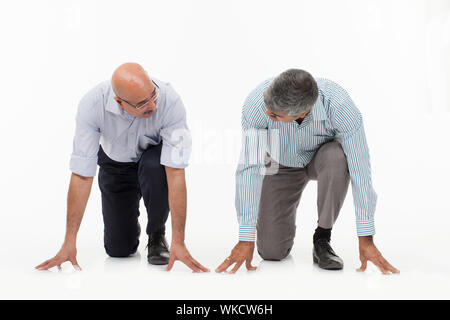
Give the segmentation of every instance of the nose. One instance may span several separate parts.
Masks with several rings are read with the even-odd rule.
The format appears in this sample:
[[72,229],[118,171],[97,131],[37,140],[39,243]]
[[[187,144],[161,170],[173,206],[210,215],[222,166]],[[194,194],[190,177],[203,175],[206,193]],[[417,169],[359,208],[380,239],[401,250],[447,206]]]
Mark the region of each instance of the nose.
[[149,103],[144,109],[143,107],[144,111],[143,109],[142,111],[144,115],[153,114],[153,112],[157,109],[156,104],[152,103]]
[[155,100],[156,101],[151,101],[149,104],[150,107],[154,110],[156,110],[157,106],[156,108],[157,101]]
[[144,112],[151,111],[153,111],[157,109],[156,104],[153,102],[149,102],[146,107],[142,108],[144,109]]

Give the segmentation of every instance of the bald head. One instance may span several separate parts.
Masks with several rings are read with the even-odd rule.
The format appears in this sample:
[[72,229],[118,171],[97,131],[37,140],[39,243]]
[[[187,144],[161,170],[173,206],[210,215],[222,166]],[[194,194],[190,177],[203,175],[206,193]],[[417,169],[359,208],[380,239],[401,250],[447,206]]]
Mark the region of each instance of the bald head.
[[129,99],[134,100],[134,98],[139,99],[140,96],[145,95],[146,92],[153,87],[151,80],[142,66],[136,63],[124,63],[117,68],[113,73],[111,81],[113,89],[116,94],[124,99]]

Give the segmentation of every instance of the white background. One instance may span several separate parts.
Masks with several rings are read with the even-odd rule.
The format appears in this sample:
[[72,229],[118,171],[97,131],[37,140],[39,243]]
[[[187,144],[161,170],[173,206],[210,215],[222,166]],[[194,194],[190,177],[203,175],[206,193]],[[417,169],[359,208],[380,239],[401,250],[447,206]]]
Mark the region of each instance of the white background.
[[[449,0],[305,1],[7,1],[0,4],[1,55],[0,64],[1,115],[0,244],[0,298],[65,298],[211,299],[388,298],[450,298],[449,224],[450,218],[449,190],[450,50],[450,4]],[[103,248],[100,196],[96,180],[79,234],[77,259],[84,271],[74,272],[69,264],[61,271],[35,271],[34,266],[56,254],[64,238],[67,190],[70,174],[68,167],[74,129],[74,118],[78,101],[87,90],[109,77],[118,65],[129,61],[139,62],[154,77],[171,82],[185,103],[194,140],[192,163],[187,170],[188,198],[187,245],[194,257],[212,270],[222,262],[237,241],[238,228],[234,206],[234,176],[240,145],[240,111],[245,97],[258,83],[291,67],[306,69],[317,77],[326,77],[342,85],[350,94],[363,114],[371,154],[374,186],[379,198],[376,215],[376,243],[386,258],[402,271],[399,276],[383,276],[372,266],[364,275],[354,271],[359,265],[352,194],[350,190],[333,232],[332,245],[346,263],[343,272],[326,272],[313,266],[311,257],[312,235],[317,217],[315,183],[310,183],[304,192],[298,212],[296,241],[290,257],[282,262],[262,262],[256,251],[254,262],[259,268],[254,273],[242,269],[236,274],[194,274],[178,261],[170,274],[146,262],[146,234],[141,235],[140,255],[125,259],[108,258]],[[146,224],[145,210],[142,205],[141,224]]]

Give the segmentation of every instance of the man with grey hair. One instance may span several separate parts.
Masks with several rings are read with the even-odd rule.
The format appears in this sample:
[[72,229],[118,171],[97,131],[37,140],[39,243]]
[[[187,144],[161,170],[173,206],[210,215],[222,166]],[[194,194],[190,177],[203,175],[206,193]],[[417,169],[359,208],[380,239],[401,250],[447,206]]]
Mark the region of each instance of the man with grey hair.
[[[66,233],[63,245],[54,257],[45,261],[35,268],[45,270],[69,261],[78,269],[76,242],[77,236],[98,164],[100,168],[98,180],[102,198],[102,209],[104,225],[104,247],[107,254],[112,257],[126,257],[135,253],[138,248],[141,230],[138,219],[140,198],[144,199],[148,220],[146,230],[149,238],[147,259],[150,264],[161,265],[169,264],[166,269],[170,270],[177,259],[196,272],[204,272],[209,271],[191,256],[185,245],[186,197],[185,167],[187,167],[191,146],[191,141],[186,122],[185,108],[180,97],[170,84],[148,76],[147,72],[138,63],[124,63],[114,71],[111,79],[103,82],[91,89],[80,101],[76,119],[76,128],[70,165],[72,173],[68,192]],[[165,238],[165,224],[170,210],[172,219],[172,237],[170,250]]]
[[334,82],[324,79],[314,79],[308,72],[297,69],[289,69],[274,79],[266,80],[250,93],[244,104],[242,114],[243,142],[240,161],[236,173],[236,207],[239,224],[239,241],[230,254],[215,271],[222,272],[235,263],[231,273],[235,273],[245,261],[248,271],[257,269],[251,264],[256,239],[258,253],[265,260],[282,260],[289,254],[294,243],[296,212],[302,192],[309,180],[316,180],[318,185],[318,225],[313,237],[313,262],[323,269],[338,270],[343,268],[343,262],[330,246],[332,228],[338,216],[351,180],[356,214],[356,222],[361,266],[357,271],[364,271],[369,260],[384,273],[399,273],[397,269],[385,260],[373,242],[374,229],[374,215],[377,196],[372,187],[369,153],[361,114],[346,91]]

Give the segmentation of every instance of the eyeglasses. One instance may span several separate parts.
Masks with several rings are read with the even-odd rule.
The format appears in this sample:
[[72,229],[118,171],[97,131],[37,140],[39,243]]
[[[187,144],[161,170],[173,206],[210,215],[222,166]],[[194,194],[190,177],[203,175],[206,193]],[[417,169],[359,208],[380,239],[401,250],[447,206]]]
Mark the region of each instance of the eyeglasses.
[[150,99],[149,97],[148,101],[144,101],[136,105],[133,104],[122,98],[118,97],[125,102],[137,110],[141,109],[145,107],[151,102],[155,103],[156,104],[160,91],[160,89],[158,85],[152,80],[151,80],[154,85],[154,89],[152,93]]

